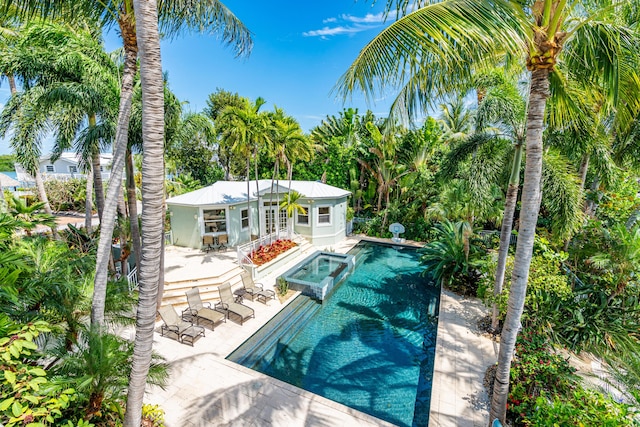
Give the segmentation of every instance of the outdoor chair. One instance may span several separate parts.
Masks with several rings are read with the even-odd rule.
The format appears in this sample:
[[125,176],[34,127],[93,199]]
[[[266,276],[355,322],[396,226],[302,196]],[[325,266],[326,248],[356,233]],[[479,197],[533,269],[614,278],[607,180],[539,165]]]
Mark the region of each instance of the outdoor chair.
[[207,252],[213,249],[214,247],[214,237],[211,235],[203,235],[202,240],[202,245],[203,245],[202,249]]
[[161,327],[161,336],[169,332],[176,334],[178,341],[182,343],[188,343],[193,346],[195,339],[199,336],[205,336],[204,330],[205,329],[199,326],[195,326],[190,322],[185,321],[179,317],[173,305],[162,306],[158,311],[164,324]]
[[183,311],[183,318],[186,314],[196,319],[196,324],[200,326],[200,321],[203,320],[211,323],[211,329],[214,330],[215,323],[221,321],[226,322],[226,317],[223,312],[212,309],[210,303],[206,302],[202,302],[198,288],[195,287],[185,293],[189,307]]
[[262,283],[255,283],[250,272],[246,271],[241,273],[241,279],[244,287],[245,295],[251,296],[251,300],[253,301],[255,297],[259,292],[263,291],[264,287]]
[[220,302],[216,304],[216,309],[226,311],[228,319],[232,313],[240,319],[241,326],[245,320],[255,316],[255,313],[253,309],[240,303],[235,303],[235,298],[231,289],[231,284],[228,282],[218,287],[220,298]]
[[228,243],[228,235],[226,234],[222,234],[218,236],[218,245],[217,249],[220,250],[226,250]]

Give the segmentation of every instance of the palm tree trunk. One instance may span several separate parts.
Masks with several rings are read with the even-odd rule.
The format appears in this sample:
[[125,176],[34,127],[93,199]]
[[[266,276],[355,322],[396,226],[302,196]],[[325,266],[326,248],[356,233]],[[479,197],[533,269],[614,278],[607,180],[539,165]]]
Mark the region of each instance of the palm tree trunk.
[[541,198],[541,188],[544,118],[545,104],[549,94],[549,69],[542,68],[531,71],[531,82],[527,120],[526,143],[526,162],[522,195],[522,207],[520,213],[520,222],[519,235],[516,250],[506,317],[502,331],[498,358],[498,362],[490,413],[490,420],[497,418],[504,424],[509,387],[510,368],[513,357],[517,335],[521,326],[520,322],[524,306],[529,271],[533,250],[533,246]]
[[40,172],[39,169],[36,169],[34,174],[35,184],[36,182],[36,187],[40,201],[44,203],[44,209],[47,214],[53,215],[53,212],[49,202],[45,187],[44,186],[44,181]]
[[102,220],[104,209],[104,189],[101,171],[100,166],[100,154],[95,152],[92,156],[93,182],[94,190],[95,194],[96,206],[98,213],[99,220]]
[[[506,196],[505,205],[500,237],[500,244],[498,254],[498,258],[495,276],[494,289],[494,297],[497,297],[502,291],[506,266],[506,262],[508,254],[515,210],[517,202],[523,144],[520,142],[515,145],[514,157],[512,163],[512,168]],[[492,308],[492,315],[491,330],[496,331],[498,327],[498,307],[495,301]]]
[[93,167],[89,164],[86,174],[86,186],[85,193],[86,191],[85,202],[85,230],[89,235],[92,231],[92,214],[93,184]]
[[251,241],[251,237],[253,233],[252,215],[250,205],[250,166],[251,168],[250,161],[250,157],[248,157],[247,160],[247,167],[246,171],[247,177],[247,206],[248,212],[249,232],[250,236],[249,237],[249,241]]
[[[92,165],[93,173],[94,187],[96,202],[96,207],[98,212],[98,216],[101,221],[104,209],[104,191],[102,177],[101,173],[100,154],[99,150],[95,150],[92,154]],[[97,122],[96,115],[91,113],[88,118],[89,123],[90,127],[95,127]]]
[[133,83],[136,72],[137,46],[135,42],[135,29],[132,23],[126,20],[119,20],[121,33],[125,43],[125,53],[120,102],[111,175],[109,181],[103,216],[101,220],[101,230],[96,261],[96,270],[91,315],[91,323],[95,325],[102,325],[104,318],[104,313],[109,260],[112,254],[111,245],[116,216],[116,208],[122,185],[122,179],[126,149],[128,144],[128,129],[131,110]]
[[15,95],[17,92],[17,88],[14,75],[12,74],[14,73],[10,73],[6,74],[8,81],[11,95]]
[[142,406],[146,382],[151,360],[154,327],[156,315],[159,276],[162,254],[163,229],[164,155],[164,98],[158,27],[157,5],[155,0],[134,0],[134,4],[140,52],[140,69],[143,110],[142,114],[143,138],[142,193],[143,197],[142,224],[142,249],[139,276],[139,298],[136,321],[136,332],[132,368],[130,376],[124,427],[139,427],[141,423]]
[[258,174],[258,154],[257,149],[254,153],[254,166],[256,185],[257,208],[258,222],[258,237],[262,237],[261,221],[261,217],[260,212],[261,212],[260,199],[259,189]]
[[137,271],[140,269],[139,260],[141,251],[140,230],[138,221],[137,202],[134,174],[133,160],[131,150],[128,148],[126,152],[125,170],[126,176],[127,199],[129,214],[131,237]]
[[583,190],[585,186],[588,169],[590,158],[589,154],[584,154],[581,160],[580,169],[579,167],[580,187]]

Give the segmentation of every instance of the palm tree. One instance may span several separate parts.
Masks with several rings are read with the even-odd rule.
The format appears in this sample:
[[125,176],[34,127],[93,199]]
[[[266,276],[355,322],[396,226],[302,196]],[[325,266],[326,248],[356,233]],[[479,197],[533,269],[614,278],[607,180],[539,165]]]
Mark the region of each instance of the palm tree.
[[[273,121],[271,129],[272,133],[268,150],[269,154],[274,158],[274,167],[272,176],[270,205],[273,206],[273,196],[274,180],[278,179],[277,186],[276,199],[279,199],[279,190],[280,164],[286,164],[289,172],[291,163],[288,156],[295,156],[299,153],[303,158],[305,155],[300,148],[304,146],[306,139],[298,123],[291,116],[286,116],[283,110],[276,107],[274,113],[270,116]],[[275,218],[279,218],[280,213],[278,212]],[[280,221],[276,219],[276,225]]]
[[[101,226],[101,236],[98,249],[94,290],[94,304],[91,317],[92,322],[102,324],[104,317],[104,305],[108,267],[111,251],[111,241],[115,222],[117,201],[120,193],[126,149],[134,79],[137,68],[138,49],[136,35],[136,23],[132,0],[124,0],[106,3],[101,1],[85,0],[78,2],[67,0],[45,1],[31,0],[27,1],[9,0],[0,0],[0,10],[7,12],[13,9],[22,17],[37,15],[47,18],[54,16],[70,16],[72,11],[77,14],[99,18],[107,26],[117,23],[123,40],[124,48],[124,66],[121,82],[120,102],[115,141],[111,175],[107,192],[104,216]],[[239,55],[249,52],[252,44],[249,31],[223,4],[216,0],[200,0],[195,7],[193,2],[175,0],[161,3],[157,14],[160,24],[160,29],[165,36],[172,37],[184,31],[221,33],[221,38],[227,43],[232,44]]]
[[251,228],[250,187],[250,180],[251,158],[254,158],[254,174],[256,182],[256,194],[258,198],[258,235],[262,236],[260,221],[260,203],[258,183],[258,155],[262,147],[267,145],[270,141],[271,128],[268,114],[258,111],[267,102],[259,96],[253,103],[246,103],[244,107],[227,106],[219,116],[219,120],[223,135],[222,137],[237,155],[246,158],[247,202],[247,207],[249,215],[249,223]]
[[289,238],[291,238],[293,231],[293,221],[292,219],[295,213],[306,214],[305,208],[297,202],[304,196],[295,190],[291,191],[284,195],[283,200],[280,204],[280,208],[285,210],[287,214],[288,222],[287,226],[288,230]]
[[34,203],[29,206],[19,198],[15,196],[12,196],[11,204],[9,210],[9,211],[20,224],[20,227],[24,229],[27,235],[31,236],[33,230],[39,225],[44,225],[49,227],[53,230],[56,224],[55,217],[47,212],[42,212],[44,208],[45,204],[41,202]]
[[135,15],[138,23],[137,34],[140,51],[140,70],[143,108],[142,113],[143,158],[142,173],[142,196],[143,200],[142,223],[142,249],[140,254],[139,289],[139,297],[136,318],[136,332],[133,357],[127,397],[127,409],[124,422],[125,427],[138,427],[141,422],[143,397],[152,357],[153,334],[156,315],[162,253],[164,217],[164,89],[160,51],[157,8],[155,0],[145,1],[135,0]]
[[[455,91],[471,80],[476,64],[502,64],[505,52],[512,58],[521,58],[530,72],[529,101],[525,139],[526,162],[522,196],[519,237],[516,250],[512,284],[502,336],[490,416],[505,421],[510,367],[523,308],[541,197],[542,155],[542,141],[545,117],[545,106],[551,90],[550,79],[554,82],[554,90],[563,84],[556,65],[561,56],[569,71],[603,89],[606,94],[605,99],[613,101],[621,108],[633,109],[630,104],[621,102],[627,93],[620,93],[616,82],[623,73],[633,74],[633,62],[626,59],[636,53],[633,49],[634,31],[616,19],[616,10],[627,2],[602,2],[586,3],[574,1],[535,0],[531,3],[496,1],[446,0],[440,3],[430,4],[404,16],[384,30],[364,48],[339,83],[339,88],[345,95],[358,88],[371,97],[378,87],[396,86],[401,90],[393,110],[411,113],[428,105],[431,101]],[[394,4],[401,14],[405,14],[409,1],[389,1],[388,7]]]

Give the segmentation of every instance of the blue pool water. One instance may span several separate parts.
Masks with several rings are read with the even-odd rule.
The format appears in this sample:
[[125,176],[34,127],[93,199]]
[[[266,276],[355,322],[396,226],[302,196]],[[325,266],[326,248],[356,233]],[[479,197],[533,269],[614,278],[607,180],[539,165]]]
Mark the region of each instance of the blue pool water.
[[356,256],[356,270],[321,304],[304,296],[299,296],[283,311],[227,358],[231,360],[317,394],[401,426],[427,426],[428,420],[437,325],[436,318],[439,300],[439,290],[428,285],[420,273],[419,255],[415,249],[362,242],[349,252]]

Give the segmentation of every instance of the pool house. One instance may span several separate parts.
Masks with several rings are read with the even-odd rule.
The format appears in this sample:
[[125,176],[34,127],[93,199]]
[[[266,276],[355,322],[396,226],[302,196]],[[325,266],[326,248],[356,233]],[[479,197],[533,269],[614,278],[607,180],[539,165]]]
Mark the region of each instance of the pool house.
[[[278,207],[289,189],[289,181],[273,182],[269,180],[250,181],[248,190],[246,181],[219,181],[209,186],[195,191],[171,198],[166,201],[172,229],[172,239],[174,245],[199,249],[204,248],[225,246],[232,247],[248,242],[256,237],[276,233],[281,236],[287,236],[287,213]],[[294,232],[308,239],[312,244],[320,246],[331,246],[343,240],[346,235],[346,224],[347,200],[350,192],[324,183],[313,181],[291,181],[291,189],[303,195],[297,202],[305,209],[305,213],[297,212],[292,219]]]

